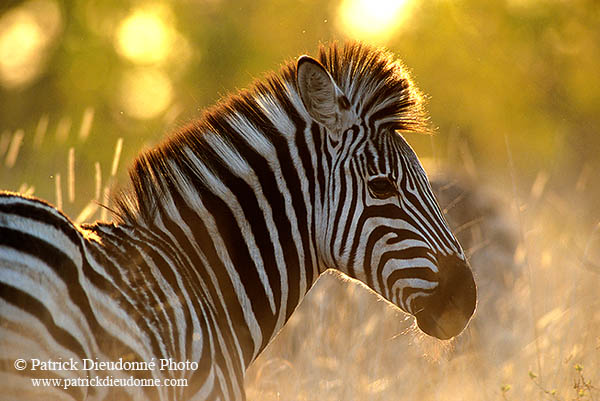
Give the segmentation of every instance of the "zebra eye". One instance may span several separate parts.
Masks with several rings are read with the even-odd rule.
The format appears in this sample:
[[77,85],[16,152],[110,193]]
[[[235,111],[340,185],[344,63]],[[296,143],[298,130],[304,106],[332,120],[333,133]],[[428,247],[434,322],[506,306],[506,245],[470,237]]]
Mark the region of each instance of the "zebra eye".
[[368,186],[369,190],[373,196],[379,199],[386,199],[397,194],[396,186],[389,178],[385,177],[378,177],[373,179],[368,182]]

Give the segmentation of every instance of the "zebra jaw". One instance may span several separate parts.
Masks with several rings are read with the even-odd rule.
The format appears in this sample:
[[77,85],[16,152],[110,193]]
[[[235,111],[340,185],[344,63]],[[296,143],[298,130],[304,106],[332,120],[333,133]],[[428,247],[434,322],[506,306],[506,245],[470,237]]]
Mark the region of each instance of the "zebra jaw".
[[469,264],[455,257],[444,257],[439,260],[440,267],[439,284],[435,291],[427,297],[420,297],[413,302],[412,310],[418,311],[414,313],[418,326],[424,333],[442,340],[448,340],[458,335],[465,329],[474,313],[476,307],[477,293],[475,282]]

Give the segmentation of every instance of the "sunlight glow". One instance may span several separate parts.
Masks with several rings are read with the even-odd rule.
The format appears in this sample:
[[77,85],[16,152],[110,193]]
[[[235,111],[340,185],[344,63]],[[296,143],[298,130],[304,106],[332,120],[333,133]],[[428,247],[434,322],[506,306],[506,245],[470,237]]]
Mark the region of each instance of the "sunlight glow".
[[339,8],[338,21],[338,26],[340,30],[349,36],[361,40],[375,42],[384,42],[401,26],[406,23],[411,13],[411,7],[413,4],[413,0],[342,0]]
[[131,71],[124,76],[121,86],[120,95],[120,102],[126,113],[134,118],[143,119],[149,119],[159,116],[171,103],[173,92],[172,84],[167,75],[157,69],[149,68],[144,68]]
[[134,12],[124,19],[117,30],[115,46],[120,54],[134,63],[145,64],[157,63],[165,60],[169,55],[172,49],[174,33],[167,22],[169,14],[168,10],[157,7],[134,10]]
[[42,72],[48,49],[54,40],[61,26],[61,17],[59,9],[54,1],[34,0],[25,3],[0,17],[0,85],[9,88],[21,87],[31,82]]

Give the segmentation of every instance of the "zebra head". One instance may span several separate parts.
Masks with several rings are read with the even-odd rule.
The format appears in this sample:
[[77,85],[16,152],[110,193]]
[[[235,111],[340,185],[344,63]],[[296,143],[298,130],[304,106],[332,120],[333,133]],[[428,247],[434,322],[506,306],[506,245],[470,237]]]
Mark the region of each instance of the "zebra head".
[[297,85],[300,97],[312,121],[313,131],[318,130],[322,143],[324,179],[323,190],[322,222],[324,229],[318,241],[320,255],[326,268],[335,268],[361,281],[406,312],[415,316],[419,327],[423,332],[441,339],[449,339],[459,334],[466,326],[475,309],[476,301],[476,288],[472,273],[461,246],[450,230],[432,192],[427,176],[414,152],[398,131],[413,131],[422,127],[420,95],[401,66],[385,53],[360,46],[348,47],[341,51],[335,45],[329,51],[321,50],[320,61],[303,55],[297,63]]

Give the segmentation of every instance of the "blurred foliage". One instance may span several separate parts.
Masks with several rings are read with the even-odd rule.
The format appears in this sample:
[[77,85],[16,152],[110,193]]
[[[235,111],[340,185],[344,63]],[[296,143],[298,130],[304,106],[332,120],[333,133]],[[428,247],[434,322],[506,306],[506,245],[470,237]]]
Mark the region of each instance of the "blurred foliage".
[[[599,170],[600,128],[600,3],[594,0],[486,0],[433,0],[350,0],[320,1],[182,0],[178,2],[122,0],[90,1],[27,0],[1,2],[0,13],[0,99],[0,135],[4,135],[4,146],[0,141],[0,161],[7,149],[10,135],[20,128],[25,134],[16,168],[26,171],[18,176],[9,168],[0,168],[0,182],[3,188],[18,189],[24,176],[32,184],[42,172],[52,189],[52,175],[65,166],[67,146],[76,146],[78,175],[94,174],[84,168],[99,160],[108,172],[116,138],[124,137],[123,164],[127,165],[138,151],[198,115],[200,110],[236,88],[246,87],[255,78],[278,67],[280,63],[304,53],[315,53],[319,42],[356,38],[386,46],[404,60],[420,88],[428,95],[432,125],[437,129],[436,139],[416,135],[409,138],[421,156],[434,156],[459,165],[468,158],[477,173],[488,174],[500,183],[508,182],[508,148],[512,153],[518,178],[528,186],[541,170],[549,174],[554,187],[572,191],[576,182],[589,199],[590,212],[598,214],[598,190],[591,187],[594,172]],[[45,115],[49,120],[42,154],[30,146],[37,126]],[[94,109],[93,129],[86,141],[76,137],[85,109]],[[58,144],[47,138],[60,129]],[[84,188],[94,185],[78,180]]]

